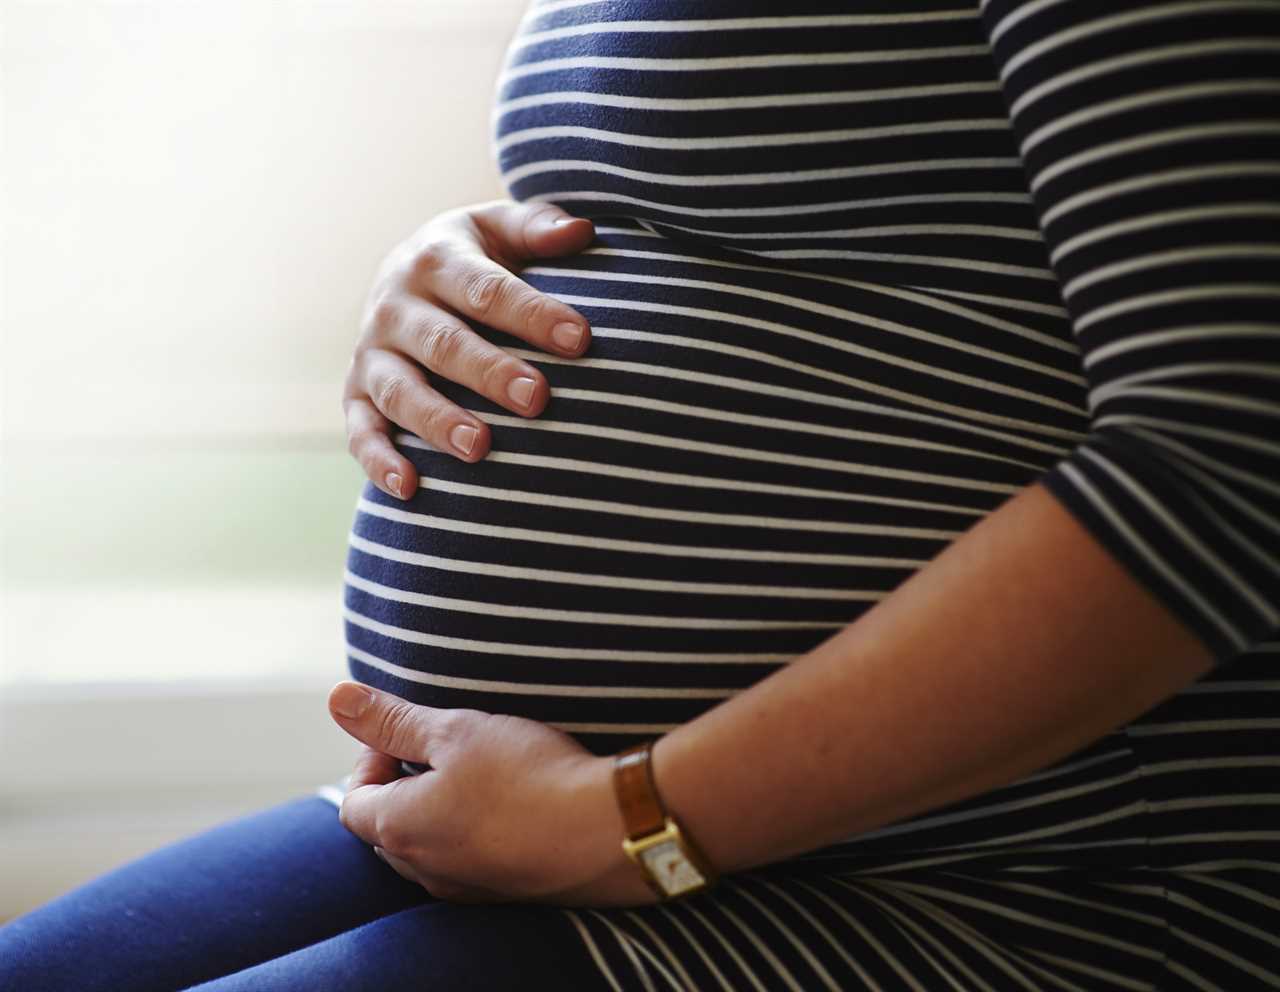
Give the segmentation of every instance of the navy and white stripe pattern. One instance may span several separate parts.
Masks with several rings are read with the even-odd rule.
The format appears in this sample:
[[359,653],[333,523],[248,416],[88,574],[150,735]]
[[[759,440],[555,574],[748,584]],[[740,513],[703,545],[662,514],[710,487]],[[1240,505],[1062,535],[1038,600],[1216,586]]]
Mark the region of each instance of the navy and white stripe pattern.
[[522,278],[584,312],[595,335],[585,358],[561,359],[488,327],[477,330],[546,373],[553,396],[543,415],[526,420],[438,377],[432,384],[493,426],[491,455],[469,466],[405,433],[396,439],[423,475],[421,492],[403,504],[366,485],[352,533],[344,605],[352,676],[424,704],[512,713],[554,724],[602,755],[670,730],[827,640],[1017,490],[1040,479],[1105,547],[1209,645],[1218,664],[1204,680],[1089,748],[1003,789],[723,882],[716,890],[676,904],[621,910],[560,909],[612,989],[1280,989],[1280,213],[1280,3],[1275,0],[863,0],[844,4],[742,0],[550,0],[529,7],[495,90],[493,154],[511,195],[595,219],[598,238],[587,252],[526,268]]

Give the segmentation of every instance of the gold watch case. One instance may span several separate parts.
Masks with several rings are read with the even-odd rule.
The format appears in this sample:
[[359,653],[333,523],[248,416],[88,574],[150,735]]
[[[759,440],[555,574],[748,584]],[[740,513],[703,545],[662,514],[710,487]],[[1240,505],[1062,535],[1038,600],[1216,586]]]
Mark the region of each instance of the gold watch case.
[[623,849],[640,867],[650,887],[665,900],[694,893],[709,887],[713,880],[702,865],[700,857],[687,843],[675,821],[667,815],[664,828],[646,836],[634,840],[623,838]]

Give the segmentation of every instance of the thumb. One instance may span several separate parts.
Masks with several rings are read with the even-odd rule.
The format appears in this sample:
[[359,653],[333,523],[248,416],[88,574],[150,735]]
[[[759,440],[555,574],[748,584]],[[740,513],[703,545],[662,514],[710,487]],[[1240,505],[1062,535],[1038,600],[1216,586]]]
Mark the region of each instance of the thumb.
[[499,201],[485,206],[473,212],[474,219],[508,256],[519,258],[549,257],[575,253],[587,247],[594,238],[594,225],[590,219],[573,216],[554,204]]
[[343,681],[334,686],[329,695],[328,704],[331,716],[347,733],[376,751],[400,759],[430,763],[430,754],[440,749],[439,709],[414,704],[395,695],[352,681]]
[[543,204],[530,209],[526,221],[526,242],[536,255],[561,255],[582,250],[594,240],[594,225],[590,219],[573,216],[553,205]]

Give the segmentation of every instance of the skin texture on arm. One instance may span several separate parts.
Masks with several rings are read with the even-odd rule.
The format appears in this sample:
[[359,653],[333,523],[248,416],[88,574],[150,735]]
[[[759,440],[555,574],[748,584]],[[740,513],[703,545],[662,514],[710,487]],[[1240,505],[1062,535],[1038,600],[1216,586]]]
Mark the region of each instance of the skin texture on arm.
[[857,621],[780,671],[658,740],[653,751],[654,773],[662,797],[720,870],[732,871],[792,856],[1016,780],[1070,753],[1149,709],[1210,670],[1211,651],[1114,560],[1042,486],[1032,485],[989,515]]

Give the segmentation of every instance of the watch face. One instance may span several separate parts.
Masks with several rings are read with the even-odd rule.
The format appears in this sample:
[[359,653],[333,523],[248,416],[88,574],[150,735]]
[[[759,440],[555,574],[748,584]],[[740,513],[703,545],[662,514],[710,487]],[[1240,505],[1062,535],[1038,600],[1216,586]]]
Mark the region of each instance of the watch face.
[[686,857],[675,840],[668,840],[642,851],[641,857],[667,895],[675,895],[698,886],[705,881],[704,877]]

